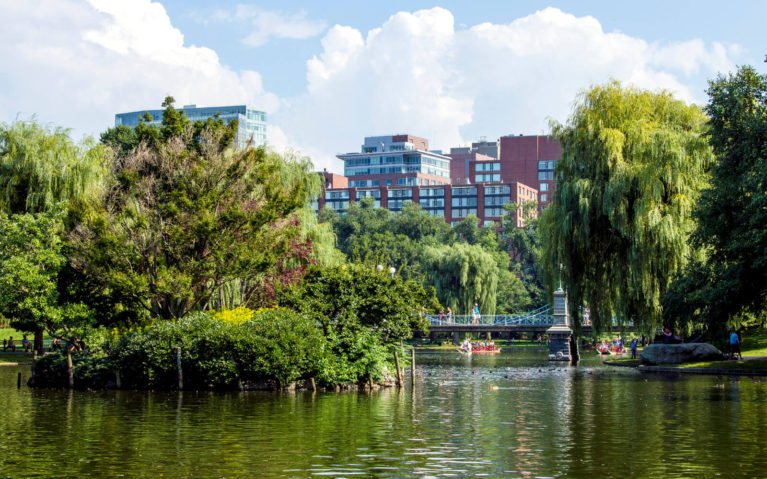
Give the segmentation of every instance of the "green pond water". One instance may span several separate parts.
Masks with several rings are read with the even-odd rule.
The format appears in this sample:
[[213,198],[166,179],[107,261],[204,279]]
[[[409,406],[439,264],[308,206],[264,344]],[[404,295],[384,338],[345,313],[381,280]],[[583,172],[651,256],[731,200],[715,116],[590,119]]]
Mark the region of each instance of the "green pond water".
[[596,357],[588,357],[578,368],[550,367],[544,350],[519,349],[492,356],[466,358],[453,351],[419,352],[416,389],[386,389],[371,393],[165,392],[36,390],[16,387],[17,372],[29,377],[29,367],[0,367],[0,477],[454,477],[477,476],[502,477],[767,477],[767,381],[742,377],[644,375],[628,368],[603,368]]

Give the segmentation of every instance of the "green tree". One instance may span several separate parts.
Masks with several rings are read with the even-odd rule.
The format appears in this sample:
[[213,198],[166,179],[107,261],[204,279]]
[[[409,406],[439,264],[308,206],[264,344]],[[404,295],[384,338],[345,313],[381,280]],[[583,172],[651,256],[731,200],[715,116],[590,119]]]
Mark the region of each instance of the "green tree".
[[[531,306],[535,308],[543,306],[546,302],[546,296],[544,290],[544,278],[541,264],[542,256],[541,238],[539,232],[538,204],[534,201],[530,201],[520,205],[511,202],[503,207],[507,214],[502,217],[503,235],[506,247],[512,259],[512,269],[520,278],[527,293],[528,301],[523,297],[518,295],[519,300],[526,303],[524,307]],[[517,217],[516,213],[521,214],[524,224],[522,228],[518,227],[516,221]],[[515,307],[515,311],[521,310]]]
[[221,129],[206,129],[196,141],[194,128],[186,124],[181,136],[173,136],[153,147],[141,144],[128,155],[115,159],[102,196],[92,211],[82,216],[71,238],[73,263],[80,272],[113,290],[119,290],[130,296],[134,306],[166,319],[183,317],[190,310],[207,308],[223,287],[238,285],[241,303],[252,304],[264,289],[265,283],[288,278],[311,262],[311,247],[302,240],[297,213],[319,193],[320,183],[307,158],[297,158],[291,161],[261,149],[231,150],[222,139],[228,133]]
[[9,213],[40,212],[53,210],[59,203],[81,200],[95,195],[103,178],[111,155],[108,149],[96,144],[89,138],[79,145],[74,144],[69,136],[69,131],[61,128],[52,129],[42,126],[33,120],[15,122],[9,125],[0,124],[0,209]]
[[58,289],[58,275],[66,263],[66,258],[62,253],[63,244],[57,231],[62,229],[61,213],[53,212],[9,216],[0,211],[0,229],[3,233],[0,237],[0,315],[10,318],[10,325],[20,330],[33,332],[35,336],[34,346],[39,353],[43,352],[43,332],[47,330],[52,334],[63,326],[65,321],[71,326],[89,318],[89,311],[82,304],[63,302]]
[[568,124],[553,124],[553,131],[564,149],[555,171],[558,182],[553,202],[542,214],[541,225],[547,282],[552,287],[560,278],[567,290],[570,310],[577,330],[580,326],[580,309],[586,302],[590,306],[592,323],[598,330],[609,327],[614,316],[620,321],[632,321],[639,326],[657,326],[661,319],[660,299],[674,276],[695,252],[687,242],[695,224],[691,212],[702,188],[706,186],[714,156],[704,134],[706,116],[697,108],[676,100],[667,92],[647,92],[612,82],[581,93]]
[[665,321],[678,327],[692,327],[693,323],[707,326],[712,334],[721,336],[728,323],[739,323],[750,317],[764,323],[767,306],[767,184],[767,76],[758,74],[753,67],[743,66],[734,73],[710,81],[708,91],[709,101],[705,109],[710,118],[709,137],[718,161],[712,171],[711,187],[704,190],[696,209],[697,227],[693,238],[695,246],[706,247],[706,256],[695,260],[675,282],[663,301]]
[[479,306],[481,313],[491,315],[496,313],[496,298],[498,285],[499,269],[494,256],[486,251],[481,246],[462,243],[451,245],[445,245],[426,247],[423,252],[423,260],[425,264],[426,278],[426,284],[435,288],[439,300],[445,307],[449,307],[457,314],[468,314],[475,303]]
[[333,267],[312,268],[300,283],[281,292],[279,296],[279,303],[313,317],[320,324],[335,356],[338,360],[337,365],[328,369],[338,382],[366,380],[369,373],[378,379],[385,373],[388,361],[386,351],[397,345],[401,340],[411,338],[416,331],[425,331],[427,324],[422,314],[438,311],[439,305],[431,288],[424,289],[418,282],[403,279],[399,276],[390,276],[387,271],[377,271],[374,266],[352,263]]

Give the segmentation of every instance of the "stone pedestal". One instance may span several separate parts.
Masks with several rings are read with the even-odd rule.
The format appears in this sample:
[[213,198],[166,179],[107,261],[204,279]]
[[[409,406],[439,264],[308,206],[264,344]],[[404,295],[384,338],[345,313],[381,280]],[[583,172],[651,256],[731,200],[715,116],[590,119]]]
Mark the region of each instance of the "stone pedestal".
[[550,339],[549,348],[549,361],[571,361],[570,339],[572,335],[572,331],[569,325],[569,319],[566,295],[561,287],[554,292],[553,307],[554,324],[546,331]]
[[572,332],[568,326],[557,326],[555,325],[548,329],[547,333],[550,339],[549,348],[549,361],[571,361],[570,339]]

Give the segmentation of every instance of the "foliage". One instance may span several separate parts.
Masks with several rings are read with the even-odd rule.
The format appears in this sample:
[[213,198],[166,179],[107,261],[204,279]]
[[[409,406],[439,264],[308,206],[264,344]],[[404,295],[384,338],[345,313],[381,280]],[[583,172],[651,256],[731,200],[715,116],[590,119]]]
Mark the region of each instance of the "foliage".
[[82,215],[71,238],[73,264],[79,272],[112,290],[124,292],[131,300],[132,307],[166,319],[183,317],[187,312],[209,306],[212,300],[222,298],[224,288],[237,288],[238,303],[220,306],[250,305],[263,299],[263,291],[274,283],[295,281],[312,261],[311,240],[302,241],[300,224],[296,215],[319,191],[319,178],[310,171],[310,162],[304,158],[286,159],[262,149],[231,150],[228,145],[226,129],[205,128],[201,133],[179,120],[178,112],[167,110],[170,120],[164,119],[159,142],[153,146],[142,143],[128,155],[116,157],[106,181],[107,187],[93,208]]
[[141,144],[151,148],[156,148],[174,138],[183,137],[187,149],[200,151],[208,132],[215,132],[219,147],[224,149],[232,146],[235,138],[238,126],[237,119],[226,123],[217,114],[202,121],[190,122],[182,110],[177,110],[174,106],[175,101],[172,96],[167,96],[162,103],[164,110],[160,126],[153,124],[154,119],[147,111],[139,120],[139,124],[134,128],[122,125],[111,128],[100,135],[101,142],[110,147],[118,156],[125,157],[133,153]]
[[[283,386],[300,379],[319,375],[321,366],[328,362],[325,358],[325,341],[315,323],[306,317],[284,309],[271,309],[255,315],[248,321],[238,323],[216,320],[208,313],[193,313],[178,321],[159,321],[150,327],[124,334],[107,346],[99,348],[96,342],[84,351],[72,353],[76,387],[101,388],[114,380],[116,371],[120,371],[123,386],[131,388],[173,388],[177,386],[177,347],[181,347],[184,385],[188,389],[237,388],[241,382],[262,382],[273,381]],[[46,354],[38,363],[37,374],[40,386],[63,387],[66,383],[66,353]]]
[[297,310],[314,318],[322,327],[335,359],[329,367],[331,372],[330,377],[342,378],[344,382],[366,380],[368,375],[381,378],[389,368],[387,350],[400,341],[411,337],[415,331],[425,331],[426,323],[422,313],[436,311],[439,307],[432,288],[424,289],[419,283],[396,276],[392,278],[384,271],[378,271],[370,266],[358,264],[347,264],[341,266],[311,269],[301,283],[283,291],[278,296],[280,304]]
[[633,321],[639,326],[658,326],[661,316],[660,299],[674,276],[696,252],[687,243],[694,226],[691,211],[701,189],[705,187],[713,160],[711,149],[703,133],[706,119],[699,109],[674,99],[666,92],[655,93],[623,87],[615,81],[583,92],[567,125],[553,124],[553,129],[564,151],[555,171],[558,182],[553,202],[543,213],[541,224],[547,282],[551,288],[560,278],[568,293],[569,308],[577,329],[580,325],[580,307],[586,302],[590,306],[592,323],[598,330],[610,326],[614,315],[618,321]]
[[[372,198],[365,198],[351,204],[345,216],[326,208],[320,212],[320,220],[331,225],[338,239],[338,248],[352,260],[368,264],[393,266],[403,277],[436,287],[441,302],[455,311],[467,312],[477,301],[483,313],[521,311],[531,305],[530,294],[525,287],[522,269],[519,263],[510,264],[507,244],[493,227],[481,227],[476,216],[470,215],[452,228],[440,217],[431,215],[417,204],[407,202],[399,213],[375,207]],[[470,276],[480,264],[495,271],[483,270],[481,277],[461,279],[461,262],[471,265]],[[437,255],[451,252],[455,269],[450,279],[441,277],[447,267]],[[468,282],[472,283],[469,290],[463,291]],[[477,263],[478,258],[484,258],[483,262]],[[454,245],[460,250],[451,251]]]
[[450,307],[455,314],[468,314],[476,302],[482,313],[491,315],[495,313],[499,271],[494,258],[480,246],[475,244],[460,243],[450,246],[446,245],[424,248],[423,259],[427,272],[426,284],[434,287],[441,303],[446,307]]
[[692,325],[705,325],[713,336],[722,336],[727,326],[751,322],[765,323],[767,307],[767,154],[767,76],[758,74],[753,67],[744,66],[733,74],[719,77],[709,82],[707,112],[710,118],[709,137],[718,161],[712,171],[711,187],[703,191],[696,211],[697,227],[693,237],[694,245],[706,248],[706,256],[698,258],[675,281],[663,301],[664,318],[669,325],[688,328]]
[[68,131],[61,128],[51,129],[40,125],[34,120],[0,124],[0,209],[10,213],[39,212],[53,210],[59,203],[86,199],[96,192],[104,174],[106,164],[110,156],[109,150],[87,138],[81,145],[76,145],[71,141]]
[[[58,233],[61,228],[61,213],[51,212],[45,213],[8,215],[0,211],[0,229],[3,233],[0,237],[0,315],[10,318],[10,325],[18,329],[35,332],[41,342],[43,330],[52,332],[64,327],[65,320],[71,326],[90,320],[89,311],[83,304],[62,301],[58,288],[59,274],[66,261],[62,253],[62,242]],[[37,343],[36,347],[40,349],[42,345]]]
[[[519,277],[527,295],[517,294],[513,304],[517,307],[516,311],[520,311],[527,307],[537,308],[543,306],[547,301],[544,289],[544,280],[541,265],[542,249],[537,212],[538,205],[536,201],[529,201],[523,204],[510,203],[504,206],[504,210],[508,213],[503,217],[503,230],[506,247],[512,258],[512,268]],[[522,228],[517,227],[515,213],[521,213],[524,224]],[[499,295],[504,294],[505,288],[499,287]]]
[[237,308],[213,312],[213,319],[236,325],[241,324],[252,319],[255,311],[243,306],[235,307]]

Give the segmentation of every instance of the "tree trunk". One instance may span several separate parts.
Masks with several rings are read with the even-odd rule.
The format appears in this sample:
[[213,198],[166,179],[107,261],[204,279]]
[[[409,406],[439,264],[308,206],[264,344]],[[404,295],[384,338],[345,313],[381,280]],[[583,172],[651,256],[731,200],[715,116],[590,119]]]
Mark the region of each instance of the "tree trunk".
[[571,362],[572,365],[577,365],[580,359],[579,354],[579,342],[577,338],[573,335],[571,335],[570,338]]
[[41,330],[37,330],[39,331],[35,331],[34,338],[34,349],[39,355],[43,355],[44,353],[43,338],[43,331]]

